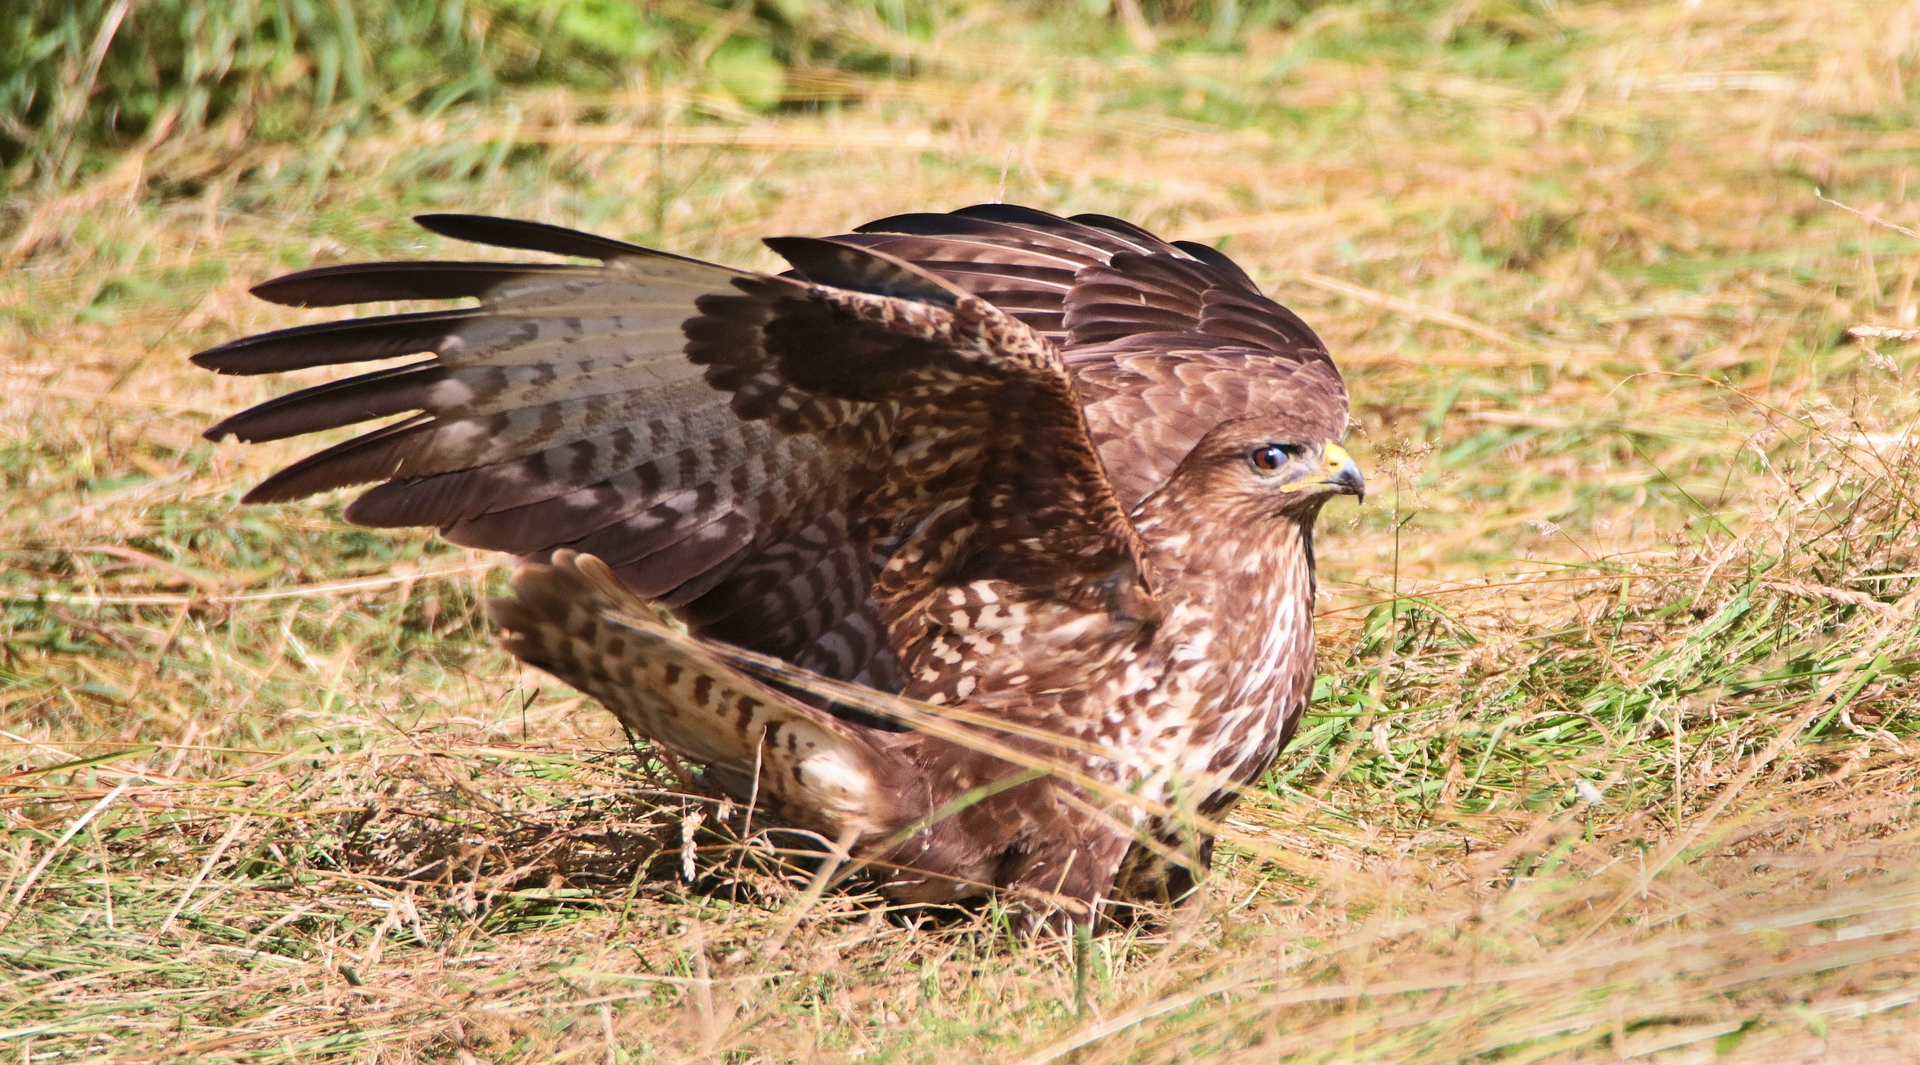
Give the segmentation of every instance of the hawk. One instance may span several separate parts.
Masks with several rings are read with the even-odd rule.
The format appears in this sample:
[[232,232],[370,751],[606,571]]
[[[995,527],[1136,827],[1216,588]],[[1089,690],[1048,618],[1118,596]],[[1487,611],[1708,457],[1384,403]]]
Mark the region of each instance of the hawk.
[[374,482],[345,512],[362,526],[434,526],[451,542],[519,555],[512,596],[493,605],[510,652],[602,701],[630,729],[704,768],[719,789],[825,837],[876,872],[884,893],[901,904],[942,904],[999,892],[1050,926],[1095,919],[1104,905],[1181,896],[1211,859],[1207,825],[1275,760],[1307,706],[1314,667],[1312,527],[1333,494],[1363,494],[1361,473],[1338,443],[1349,417],[1345,385],[1319,337],[1222,253],[1097,214],[1068,217],[1001,204],[881,219],[843,236],[765,240],[792,268],[780,275],[745,271],[534,222],[441,213],[416,220],[444,237],[569,258],[572,262],[390,262],[313,268],[256,286],[258,297],[306,308],[392,300],[478,300],[470,306],[301,326],[233,341],[192,357],[216,373],[265,374],[418,355],[429,356],[297,391],[227,418],[206,434],[257,443],[392,418],[273,474],[244,498],[263,504]]

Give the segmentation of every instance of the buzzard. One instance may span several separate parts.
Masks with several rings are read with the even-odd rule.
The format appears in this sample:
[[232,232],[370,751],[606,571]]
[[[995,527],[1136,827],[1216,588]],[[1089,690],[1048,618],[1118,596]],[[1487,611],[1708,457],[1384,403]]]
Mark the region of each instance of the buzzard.
[[452,542],[519,555],[512,596],[493,606],[509,651],[599,699],[629,728],[704,768],[720,790],[822,835],[871,868],[894,901],[935,905],[999,892],[1051,926],[1094,919],[1105,905],[1181,896],[1211,858],[1206,825],[1275,760],[1307,704],[1314,665],[1312,523],[1332,494],[1363,492],[1361,473],[1337,442],[1347,423],[1346,389],[1321,340],[1220,252],[1100,215],[1063,216],[1001,204],[881,219],[844,236],[766,240],[792,269],[777,275],[740,270],[538,223],[464,215],[422,215],[424,228],[452,238],[569,258],[576,262],[390,262],[313,268],[256,286],[260,298],[306,308],[391,300],[478,300],[469,306],[310,325],[241,339],[193,356],[220,374],[265,374],[423,354],[430,356],[296,391],[220,421],[206,435],[256,442],[393,419],[277,472],[244,497],[262,504],[373,482],[345,511],[363,526],[435,526]]

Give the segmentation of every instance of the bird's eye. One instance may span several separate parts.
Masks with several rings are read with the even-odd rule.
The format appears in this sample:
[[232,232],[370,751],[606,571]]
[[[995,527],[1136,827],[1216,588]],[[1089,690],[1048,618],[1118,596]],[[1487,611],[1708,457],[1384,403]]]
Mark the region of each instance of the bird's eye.
[[1299,449],[1290,445],[1274,443],[1266,443],[1253,448],[1249,456],[1249,460],[1255,469],[1264,472],[1271,472],[1277,470],[1298,453]]

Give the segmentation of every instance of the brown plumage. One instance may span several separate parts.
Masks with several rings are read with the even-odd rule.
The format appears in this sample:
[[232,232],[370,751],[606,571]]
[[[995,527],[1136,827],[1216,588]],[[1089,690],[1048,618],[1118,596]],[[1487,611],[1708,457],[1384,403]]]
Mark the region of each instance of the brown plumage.
[[[303,306],[475,296],[479,307],[329,323],[249,337],[194,356],[217,372],[259,374],[431,352],[432,358],[293,393],[226,419],[207,434],[266,441],[398,415],[395,421],[294,464],[253,489],[248,502],[282,501],[371,481],[346,516],[373,526],[434,525],[456,543],[511,552],[527,560],[496,612],[513,653],[599,698],[632,729],[705,766],[721,789],[852,846],[902,902],[947,902],[1001,889],[1025,900],[1035,916],[1089,919],[1104,900],[1178,896],[1208,860],[1204,824],[1272,763],[1304,709],[1312,681],[1312,521],[1332,493],[1361,491],[1359,473],[1336,443],[1348,416],[1344,384],[1315,334],[1210,247],[1167,243],[1118,220],[987,204],[946,215],[898,215],[836,238],[768,240],[793,268],[779,277],[740,271],[534,223],[442,214],[419,219],[436,233],[599,264],[385,263],[311,269],[255,288],[261,297]],[[671,608],[691,636],[654,621],[646,601]]]

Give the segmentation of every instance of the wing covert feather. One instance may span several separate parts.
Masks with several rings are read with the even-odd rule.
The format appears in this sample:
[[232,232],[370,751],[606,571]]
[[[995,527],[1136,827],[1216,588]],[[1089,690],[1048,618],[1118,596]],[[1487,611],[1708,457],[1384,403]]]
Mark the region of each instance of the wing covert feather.
[[[1254,414],[1293,414],[1307,433],[1339,436],[1347,420],[1346,389],[1318,336],[1291,311],[1263,295],[1244,271],[1216,249],[1189,242],[1165,242],[1131,223],[1097,214],[1061,218],[1027,208],[989,204],[946,214],[913,214],[881,219],[835,239],[904,258],[997,305],[1059,345],[1083,400],[1088,427],[1123,505],[1131,509],[1164,480],[1205,432],[1222,421]],[[1223,360],[1203,354],[1231,348],[1239,353]]]

